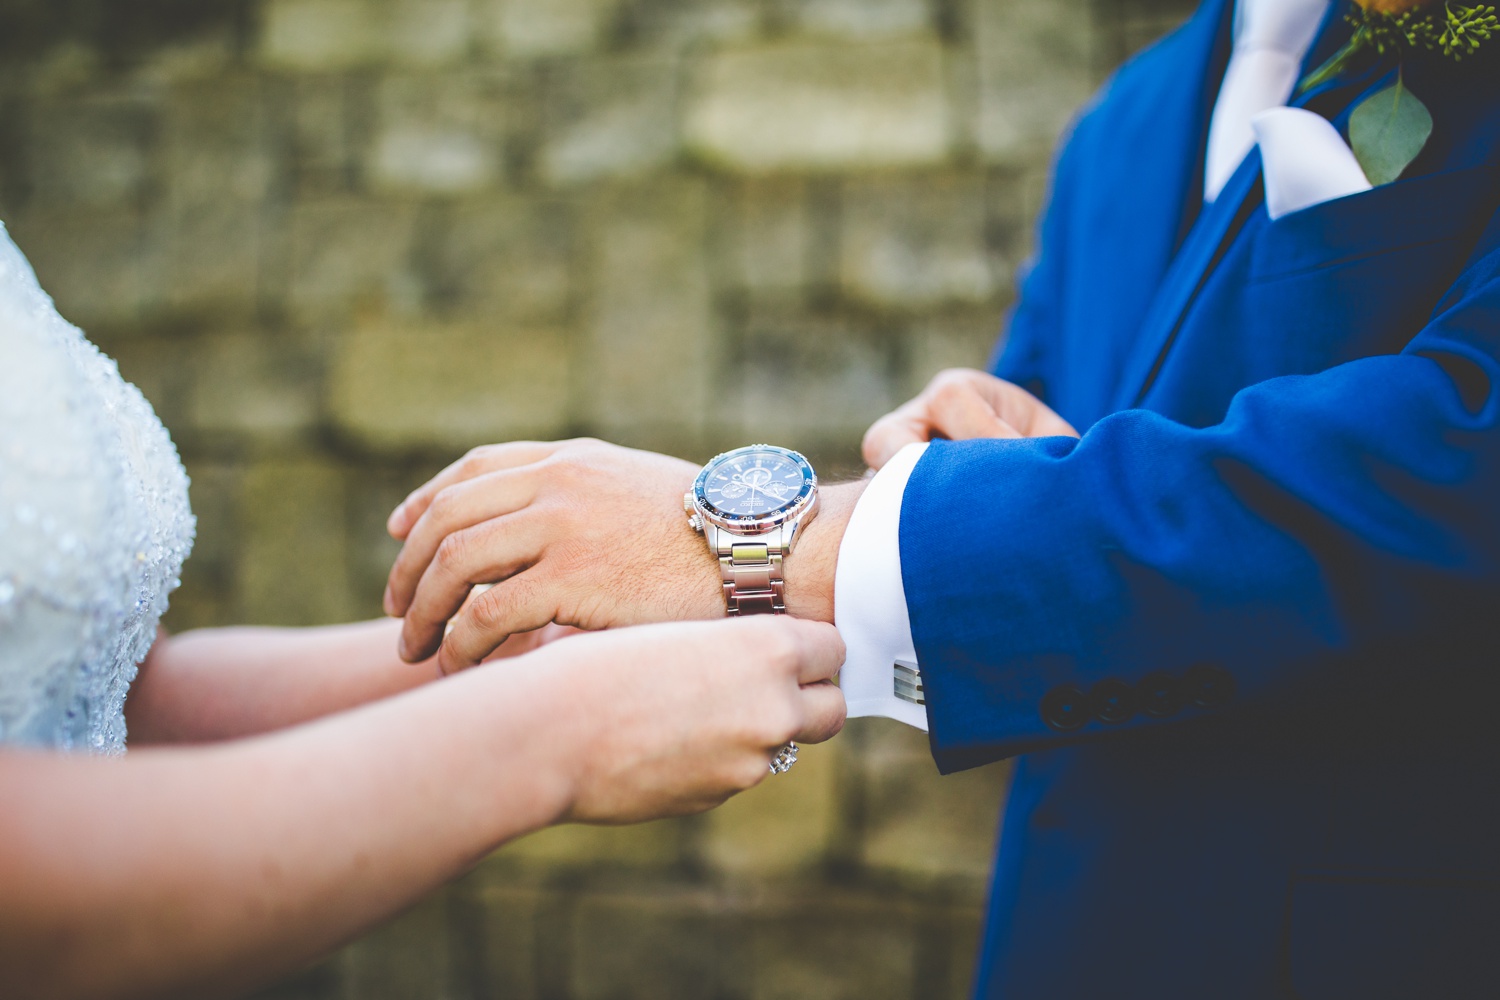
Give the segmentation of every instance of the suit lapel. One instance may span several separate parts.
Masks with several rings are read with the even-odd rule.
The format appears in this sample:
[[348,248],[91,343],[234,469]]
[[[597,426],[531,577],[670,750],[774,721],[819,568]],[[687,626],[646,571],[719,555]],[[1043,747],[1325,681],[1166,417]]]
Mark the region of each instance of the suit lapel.
[[1098,117],[1086,114],[1062,154],[1054,196],[1069,199],[1048,209],[1055,230],[1043,229],[1043,262],[1066,246],[1070,272],[1091,275],[1069,321],[1088,331],[1084,343],[1053,345],[1062,354],[1085,351],[1091,363],[1077,366],[1049,390],[1050,402],[1078,426],[1086,426],[1108,413],[1122,368],[1136,346],[1141,322],[1202,205],[1200,176],[1210,101],[1228,49],[1230,0],[1206,0],[1188,23],[1141,56],[1124,64],[1096,98],[1108,111]]
[[[1149,389],[1188,308],[1248,216],[1259,208],[1265,194],[1260,183],[1261,161],[1258,149],[1252,149],[1213,204],[1194,215],[1185,210],[1183,218],[1193,220],[1146,314],[1123,368],[1111,409],[1117,410],[1138,406]],[[1201,137],[1195,171],[1190,174],[1186,194],[1187,201],[1202,206],[1204,148],[1212,112],[1228,58],[1213,61],[1217,70],[1206,79],[1208,95],[1197,131]],[[1342,7],[1332,3],[1317,40],[1304,61],[1302,76],[1322,63],[1348,39],[1348,30],[1338,12]],[[1325,99],[1332,90],[1341,89],[1342,84],[1330,84],[1290,101],[1292,106],[1302,106]],[[1230,30],[1234,11],[1231,2],[1220,13],[1225,31]]]

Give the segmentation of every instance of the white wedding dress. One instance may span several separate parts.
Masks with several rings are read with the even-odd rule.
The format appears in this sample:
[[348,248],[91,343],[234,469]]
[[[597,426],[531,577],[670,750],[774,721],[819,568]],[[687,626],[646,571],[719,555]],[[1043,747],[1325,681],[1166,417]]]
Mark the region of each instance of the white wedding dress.
[[150,647],[195,535],[186,474],[167,432],[139,391],[122,379],[115,365],[59,315],[21,253],[0,223],[0,745],[57,748],[115,755],[124,751],[126,731],[123,709],[127,690]]

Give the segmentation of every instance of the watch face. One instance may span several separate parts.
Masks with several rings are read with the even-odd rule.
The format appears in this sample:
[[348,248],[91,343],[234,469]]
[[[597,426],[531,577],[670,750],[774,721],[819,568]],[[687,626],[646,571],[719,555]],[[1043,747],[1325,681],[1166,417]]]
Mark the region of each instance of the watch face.
[[753,522],[774,521],[778,515],[791,511],[811,495],[816,480],[807,461],[795,452],[770,446],[752,446],[723,454],[702,471],[697,484],[697,495],[711,513],[732,522]]

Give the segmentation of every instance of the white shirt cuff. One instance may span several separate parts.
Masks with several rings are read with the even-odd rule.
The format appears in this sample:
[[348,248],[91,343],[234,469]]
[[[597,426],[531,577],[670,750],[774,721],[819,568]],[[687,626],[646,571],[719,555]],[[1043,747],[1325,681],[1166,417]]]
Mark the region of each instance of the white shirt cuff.
[[[842,540],[835,577],[835,622],[845,642],[848,654],[840,676],[850,718],[877,716],[892,718],[925,731],[928,726],[925,706],[911,699],[920,682],[901,570],[899,528],[905,485],[928,444],[915,442],[903,448],[874,476],[858,503]],[[898,684],[907,697],[898,697]]]

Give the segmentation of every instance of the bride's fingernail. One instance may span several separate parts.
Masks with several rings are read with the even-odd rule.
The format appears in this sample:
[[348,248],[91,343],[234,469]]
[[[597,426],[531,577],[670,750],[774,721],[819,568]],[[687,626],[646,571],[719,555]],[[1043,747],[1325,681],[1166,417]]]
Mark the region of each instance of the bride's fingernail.
[[395,617],[395,610],[393,594],[388,583],[384,591],[382,604],[385,612],[388,616]]
[[402,660],[409,662],[408,649],[404,635],[398,639],[398,654]]
[[387,522],[387,528],[389,532],[395,532],[401,522],[404,508],[404,504],[395,509],[390,515]]

